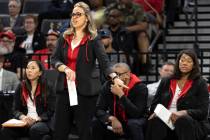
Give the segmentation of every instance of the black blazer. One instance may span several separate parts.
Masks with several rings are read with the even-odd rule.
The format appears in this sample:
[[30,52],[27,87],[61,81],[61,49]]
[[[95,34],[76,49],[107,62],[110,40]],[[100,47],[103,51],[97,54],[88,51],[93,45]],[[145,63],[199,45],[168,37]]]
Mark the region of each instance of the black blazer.
[[[107,76],[112,72],[109,65],[109,60],[105,52],[104,46],[101,43],[98,39],[93,39],[95,40],[89,40],[84,44],[80,46],[76,62],[76,74],[77,90],[78,94],[86,96],[90,96],[98,94],[97,90],[96,92],[97,87],[93,84],[96,83],[100,83],[100,80],[94,81],[97,79],[94,79],[96,68],[96,59],[98,60],[101,71]],[[69,48],[67,41],[64,39],[62,35],[61,36],[58,41],[56,48],[51,58],[51,64],[57,69],[60,65],[64,64],[66,65],[68,60],[67,59],[68,48]],[[63,73],[59,72],[58,81],[57,88],[56,86],[57,91],[62,91],[64,88],[64,84],[65,74]]]
[[[199,78],[194,80],[192,85],[191,87],[184,96],[178,99],[177,104],[177,109],[178,111],[183,110],[187,110],[187,112],[193,119],[198,121],[199,122],[204,125],[208,125],[207,119],[208,115],[209,94],[208,92],[207,85],[205,80],[201,78]],[[165,106],[167,108],[172,98],[172,92],[169,87],[170,87],[170,82],[171,78],[165,78],[167,79],[162,79],[160,84],[158,88],[155,96],[152,102],[151,109],[152,113],[153,112],[157,104],[159,103]]]

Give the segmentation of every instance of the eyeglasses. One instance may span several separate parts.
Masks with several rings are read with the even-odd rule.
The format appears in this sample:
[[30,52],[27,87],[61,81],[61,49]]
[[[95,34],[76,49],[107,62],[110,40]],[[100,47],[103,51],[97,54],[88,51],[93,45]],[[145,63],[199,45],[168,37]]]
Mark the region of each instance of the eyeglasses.
[[76,17],[77,18],[83,16],[81,15],[85,15],[85,13],[75,12],[77,13],[72,13],[71,16],[71,18]]
[[118,73],[120,72],[115,72],[119,77],[123,76],[125,74],[129,72],[127,70],[126,72]]

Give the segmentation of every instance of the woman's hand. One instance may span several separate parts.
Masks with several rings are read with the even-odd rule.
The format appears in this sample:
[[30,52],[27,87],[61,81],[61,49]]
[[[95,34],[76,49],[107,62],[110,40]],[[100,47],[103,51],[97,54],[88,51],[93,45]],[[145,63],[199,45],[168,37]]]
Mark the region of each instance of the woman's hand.
[[68,67],[67,66],[64,70],[64,71],[66,75],[66,77],[68,80],[75,81],[76,76],[74,71],[72,70]]
[[20,119],[28,125],[26,126],[32,126],[36,121],[36,120],[30,117],[26,116],[25,116]]
[[187,111],[185,110],[181,110],[183,111],[172,112],[171,116],[170,117],[171,120],[174,125],[176,121],[176,120],[181,117],[184,116],[188,115],[187,114]]
[[153,113],[149,116],[148,120],[150,120],[156,117],[156,115],[157,114]]

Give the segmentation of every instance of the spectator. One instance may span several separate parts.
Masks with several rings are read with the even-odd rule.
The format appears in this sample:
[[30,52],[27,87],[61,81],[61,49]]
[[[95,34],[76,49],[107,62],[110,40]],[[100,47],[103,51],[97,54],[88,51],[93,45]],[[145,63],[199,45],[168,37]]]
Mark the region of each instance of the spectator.
[[171,62],[165,62],[162,66],[159,71],[160,76],[160,80],[158,82],[152,83],[147,85],[148,91],[148,107],[150,107],[152,101],[156,93],[158,87],[160,83],[162,78],[169,77],[173,75],[174,73],[174,64]]
[[[31,58],[34,60],[40,60],[43,64],[45,68],[45,69],[49,69],[50,68],[50,64],[49,59],[50,61],[50,56],[54,50],[56,46],[56,45],[60,32],[52,30],[53,29],[50,29],[47,34],[46,44],[46,48],[41,50],[36,51],[34,56]],[[39,54],[41,55],[38,55]]]
[[[18,79],[16,74],[12,72],[8,71],[3,68],[4,60],[4,56],[2,55],[0,55],[0,92],[1,96],[0,103],[0,124],[1,124],[6,121],[10,118],[12,117],[12,104],[13,98],[9,98],[8,96],[13,95],[13,94],[17,87],[20,81]],[[3,97],[5,93],[8,98],[6,98],[2,97],[3,94]],[[1,125],[0,127],[1,129]]]
[[101,29],[103,27],[105,20],[105,12],[106,8],[104,2],[104,0],[89,0],[91,8],[91,14],[96,25],[97,29]]
[[5,92],[11,91],[15,91],[20,81],[18,79],[16,74],[12,72],[8,71],[3,68],[4,60],[4,56],[2,55],[0,55],[0,80],[1,81],[0,84],[0,91],[7,91]]
[[122,136],[128,137],[132,140],[144,140],[143,129],[144,123],[145,125],[146,120],[144,116],[146,112],[147,98],[147,90],[146,86],[142,83],[138,77],[131,73],[129,66],[125,63],[118,63],[113,66],[113,71],[115,71],[123,82],[130,88],[126,89],[112,83],[112,81],[108,81],[104,84],[98,99],[96,107],[96,115],[97,119],[93,121],[92,127],[93,140],[101,140],[116,139]]
[[104,29],[99,30],[99,37],[101,41],[105,48],[105,50],[109,57],[110,62],[113,64],[117,63],[118,62],[125,62],[129,61],[127,59],[127,55],[125,55],[124,56],[123,51],[115,51],[117,50],[113,49],[112,44],[113,44],[113,40],[110,30],[106,28],[102,28]]
[[[95,63],[97,58],[100,67],[102,71],[106,76],[110,76],[116,84],[120,84],[121,86],[125,86],[121,80],[117,77],[116,73],[112,72],[109,68],[108,59],[103,47],[99,40],[96,38],[97,34],[96,27],[92,19],[89,6],[83,2],[77,2],[74,7],[71,18],[71,24],[70,28],[65,31],[63,35],[59,39],[56,48],[51,58],[52,65],[60,72],[58,77],[59,83],[57,86],[58,93],[57,94],[56,115],[55,118],[55,140],[66,140],[70,130],[71,125],[70,127],[69,123],[72,119],[71,115],[73,114],[76,115],[76,122],[79,133],[80,140],[88,140],[90,123],[95,109],[95,105],[98,93],[98,87],[95,86],[93,76],[96,69]],[[71,96],[71,93],[68,93],[66,77],[69,80],[76,82],[76,86],[78,99],[78,106],[70,106],[69,95]],[[99,79],[96,83],[100,83]]]
[[24,56],[23,56],[17,52],[14,51],[14,46],[16,38],[15,34],[9,31],[4,32],[0,33],[0,55],[4,55],[4,59],[5,59],[3,68],[4,67],[5,69],[13,72],[16,73],[19,79],[21,78],[22,68],[24,64]]
[[13,52],[14,48],[15,42],[16,37],[14,33],[10,31],[5,31],[7,32],[1,32],[0,35],[0,55],[5,55]]
[[27,124],[27,127],[21,128],[3,128],[2,132],[3,138],[3,140],[14,140],[20,137],[29,135],[30,139],[31,140],[41,140],[44,135],[49,133],[50,132],[50,128],[48,126],[54,111],[54,105],[55,99],[53,95],[53,91],[51,91],[52,87],[50,87],[43,77],[44,73],[44,68],[41,63],[40,61],[32,60],[28,62],[26,69],[26,80],[21,83],[18,87],[17,91],[15,92],[14,103],[14,117],[17,119],[21,120]]
[[[148,27],[147,19],[146,19],[143,7],[142,7],[135,3],[131,0],[119,0],[112,4],[111,4],[107,7],[107,11],[110,11],[111,9],[116,8],[120,10],[122,12],[123,16],[123,21],[126,30],[133,33],[137,38],[137,47],[139,54],[139,59],[141,63],[143,68],[147,68],[148,66],[147,54],[141,54],[143,53],[147,53],[148,51],[149,43],[149,39],[147,33],[146,34]],[[143,71],[142,69],[141,71]]]
[[199,68],[199,64],[198,59],[194,51],[190,50],[182,50],[178,55],[177,62],[176,60],[174,75],[171,77],[162,79],[158,88],[155,96],[151,106],[151,113],[153,112],[157,104],[161,104],[167,108],[172,112],[170,119],[175,127],[173,131],[164,123],[153,113],[149,118],[146,135],[146,140],[163,140],[167,139],[186,140],[201,140],[205,139],[210,129],[209,123],[207,119],[209,99],[209,95],[206,82],[201,76]]
[[26,15],[24,19],[24,27],[25,33],[17,37],[16,42],[16,46],[15,44],[16,50],[16,51],[23,52],[21,53],[31,54],[38,50],[45,48],[45,39],[44,35],[36,30],[37,24],[37,18],[33,15]]
[[4,17],[1,19],[1,23],[3,27],[3,30],[6,31],[11,31],[15,33],[15,34],[19,34],[23,32],[23,16],[22,18],[19,14],[21,9],[21,1],[19,0],[9,0],[8,7],[9,15],[9,19],[8,17]]

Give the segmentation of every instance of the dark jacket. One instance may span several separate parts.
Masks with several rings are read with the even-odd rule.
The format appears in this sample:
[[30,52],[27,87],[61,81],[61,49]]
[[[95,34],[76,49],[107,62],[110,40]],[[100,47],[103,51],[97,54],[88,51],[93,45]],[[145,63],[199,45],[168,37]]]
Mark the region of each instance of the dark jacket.
[[[45,36],[41,33],[37,31],[36,30],[33,37],[32,46],[34,52],[38,50],[40,50],[46,47],[45,42]],[[15,49],[15,51],[19,51],[25,53],[25,49],[24,48],[20,48],[20,46],[23,42],[24,41],[27,39],[27,34],[25,33],[21,35],[20,35],[16,38]]]
[[[178,111],[183,110],[187,110],[187,112],[193,119],[199,121],[197,122],[201,122],[202,125],[206,125],[208,123],[207,121],[208,109],[209,99],[209,95],[207,87],[207,85],[204,79],[200,78],[193,80],[192,86],[189,89],[186,93],[185,96],[180,97],[177,102],[177,109]],[[153,112],[157,104],[159,103],[163,105],[164,105],[167,109],[172,99],[172,91],[170,87],[170,81],[173,79],[169,78],[165,78],[167,79],[162,79],[160,84],[158,88],[155,96],[153,102],[152,100],[151,111]]]
[[[43,91],[42,93],[35,97],[36,110],[38,115],[42,120],[43,121],[50,121],[53,115],[55,106],[55,97],[53,93],[54,92],[50,90],[54,88],[50,88],[50,86],[47,86],[46,89],[46,95]],[[14,109],[13,113],[15,118],[19,119],[20,116],[24,114],[25,115],[27,115],[28,111],[26,101],[25,103],[22,91],[23,93],[23,83],[19,85],[15,93],[14,100]],[[28,94],[28,92],[25,93]]]
[[[100,68],[105,75],[107,76],[112,72],[109,65],[107,56],[104,48],[100,41],[96,39],[93,40],[88,40],[83,44],[80,46],[76,62],[76,78],[77,90],[78,94],[86,96],[96,95],[99,92],[96,92],[97,87],[93,84],[96,83],[100,83],[100,80],[94,82],[95,78],[96,66],[96,60],[97,58]],[[69,46],[66,40],[61,36],[58,41],[57,45],[53,54],[52,53],[51,62],[52,66],[53,66],[57,69],[60,65],[64,64],[66,65],[68,60],[67,59],[67,54]],[[58,78],[59,83],[58,81],[57,88],[56,86],[57,91],[62,91],[64,88],[64,84],[65,74],[60,72]]]
[[[23,33],[24,29],[23,31],[24,18],[25,17],[23,17],[19,15],[18,15],[15,22],[14,27],[13,25],[12,30],[17,36],[17,34],[20,35],[18,34]],[[1,18],[1,23],[3,27],[10,27],[10,17],[8,16]]]
[[[136,119],[144,117],[144,116],[146,113],[147,99],[148,95],[148,91],[146,85],[142,83],[138,82],[129,90],[128,95],[128,96],[123,95],[120,99],[117,97],[116,96],[117,101],[116,104],[121,104],[125,112],[125,114],[127,117],[127,119]],[[96,116],[102,123],[106,124],[108,121],[108,117],[112,115],[113,117],[114,113],[114,96],[112,92],[111,94],[110,87],[112,83],[111,81],[107,81],[103,86],[97,102],[96,109]]]

